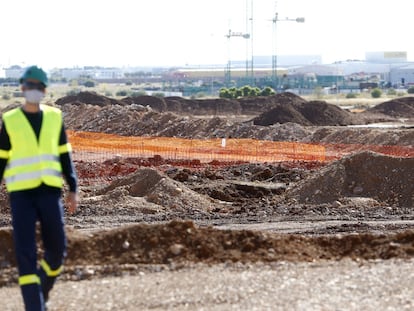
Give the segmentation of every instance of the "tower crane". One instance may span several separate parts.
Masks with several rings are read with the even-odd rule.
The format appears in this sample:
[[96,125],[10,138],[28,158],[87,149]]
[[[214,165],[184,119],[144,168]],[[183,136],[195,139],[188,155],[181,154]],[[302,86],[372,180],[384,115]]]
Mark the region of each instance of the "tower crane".
[[225,76],[226,84],[227,85],[229,86],[231,81],[231,64],[230,45],[230,39],[233,37],[240,37],[244,39],[248,39],[250,38],[250,34],[249,33],[237,32],[233,32],[230,28],[227,34],[226,33],[226,37],[228,40],[228,59]]
[[277,30],[276,28],[277,22],[284,21],[290,21],[299,23],[303,23],[305,22],[305,18],[304,17],[300,17],[292,19],[293,18],[288,18],[280,19],[277,12],[276,12],[272,20],[271,20],[273,24],[273,38],[272,43],[273,41],[273,46],[272,51],[273,49],[272,56],[272,81],[274,85],[275,91],[277,88],[277,84],[278,80],[277,73],[277,55],[276,44]]

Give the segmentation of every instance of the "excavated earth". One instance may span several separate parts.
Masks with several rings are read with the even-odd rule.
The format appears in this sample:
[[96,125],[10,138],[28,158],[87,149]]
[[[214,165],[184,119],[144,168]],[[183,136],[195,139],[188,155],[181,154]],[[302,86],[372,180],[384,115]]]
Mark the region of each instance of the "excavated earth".
[[[161,157],[143,158],[114,157],[103,161],[75,159],[80,185],[80,205],[75,215],[66,215],[69,243],[69,250],[63,279],[86,279],[99,276],[118,275],[126,271],[133,275],[135,265],[152,265],[200,263],[304,261],[349,259],[357,260],[403,258],[412,258],[414,254],[414,162],[413,143],[414,97],[406,97],[388,101],[357,114],[323,101],[309,101],[290,93],[282,93],[269,97],[245,98],[238,100],[212,99],[193,100],[181,98],[158,98],[145,96],[116,100],[88,92],[61,98],[53,104],[63,109],[66,128],[71,130],[100,132],[131,136],[154,136],[194,138],[232,137],[279,141],[307,142],[334,145],[339,155],[335,160],[323,162],[236,163],[169,160]],[[2,189],[0,203],[0,286],[14,283],[16,278],[7,194]],[[375,151],[378,146],[403,150],[400,154],[389,155]],[[374,126],[379,123],[393,126]],[[93,274],[88,268],[94,266]]]

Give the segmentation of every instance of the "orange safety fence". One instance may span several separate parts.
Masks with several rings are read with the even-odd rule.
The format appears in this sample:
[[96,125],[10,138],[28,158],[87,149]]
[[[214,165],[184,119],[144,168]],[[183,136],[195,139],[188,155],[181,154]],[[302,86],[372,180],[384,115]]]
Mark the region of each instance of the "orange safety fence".
[[198,160],[202,162],[220,161],[227,162],[272,162],[305,161],[324,162],[339,159],[346,155],[360,151],[371,151],[397,157],[414,157],[414,146],[371,145],[367,144],[311,144],[295,142],[280,142],[250,139],[235,138],[199,139],[190,139],[167,137],[142,137],[124,136],[94,132],[88,132],[68,131],[69,139],[73,147],[74,160],[105,160],[119,156],[126,157],[148,157],[160,156],[165,159],[176,160]]
[[221,161],[266,162],[299,161],[315,161],[322,162],[326,160],[326,149],[323,145],[292,142],[279,142],[249,139],[222,138],[212,139],[190,139],[166,137],[138,137],[124,136],[94,132],[80,132],[67,130],[68,136],[73,148],[73,156],[75,160],[105,160],[116,156],[129,157],[147,157],[160,156],[167,159],[197,159],[203,162],[209,162],[215,160]]
[[357,152],[366,151],[370,151],[383,154],[390,156],[405,158],[414,158],[414,146],[384,145],[358,144],[324,144],[326,151],[326,160],[329,161],[341,158],[346,155]]

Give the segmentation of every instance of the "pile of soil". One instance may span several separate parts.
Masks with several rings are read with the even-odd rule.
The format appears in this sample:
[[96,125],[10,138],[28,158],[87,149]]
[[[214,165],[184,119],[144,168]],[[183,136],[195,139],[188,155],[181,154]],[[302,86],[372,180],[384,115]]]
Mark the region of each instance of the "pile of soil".
[[[156,136],[190,138],[214,138],[218,137],[249,138],[277,141],[319,142],[322,138],[329,143],[331,138],[336,143],[359,143],[363,144],[372,141],[376,144],[387,141],[387,144],[398,144],[401,136],[410,136],[408,131],[396,135],[392,132],[370,128],[350,128],[336,125],[364,124],[384,120],[392,117],[376,112],[361,114],[353,113],[322,101],[307,101],[298,96],[291,93],[283,93],[268,97],[246,98],[241,98],[237,100],[217,99],[190,100],[177,97],[158,98],[149,96],[129,97],[119,100],[112,99],[92,93],[82,92],[77,95],[64,97],[56,101],[64,113],[66,127],[71,130],[84,131],[92,131],[131,136]],[[239,115],[243,121],[239,121],[234,115]],[[252,117],[245,121],[247,114]]]
[[366,147],[375,148],[375,146],[405,146],[412,149],[414,138],[414,132],[412,129],[402,128],[389,129],[385,128],[370,128],[332,127],[318,127],[308,141],[315,143],[332,144],[338,144],[339,148],[344,151],[350,147],[354,149],[358,146],[351,146],[354,145],[359,145],[360,148]]
[[150,96],[127,97],[120,100],[100,95],[94,92],[81,92],[75,95],[70,95],[57,99],[55,103],[60,106],[67,104],[79,105],[84,104],[101,106],[112,105],[136,105],[149,108],[157,112],[172,112],[181,115],[188,115],[192,116],[201,115],[217,116],[222,115],[255,115],[253,122],[259,125],[269,125],[277,123],[297,123],[303,125],[342,125],[361,124],[361,122],[369,122],[369,113],[375,114],[379,113],[388,116],[400,118],[414,118],[414,102],[413,97],[402,97],[388,101],[366,110],[363,117],[323,101],[308,101],[295,94],[287,92],[265,97],[245,97],[238,99],[189,99],[178,97],[169,97],[161,98]]
[[337,106],[321,101],[310,101],[305,103],[301,102],[288,103],[284,102],[279,103],[272,109],[261,114],[257,117],[253,119],[254,124],[265,126],[272,125],[276,123],[285,123],[289,122],[296,123],[307,126],[315,125],[318,126],[335,126],[339,125],[341,126],[361,123],[353,113],[344,110]]
[[262,97],[245,97],[237,99],[216,98],[210,99],[189,99],[178,97],[166,97],[162,99],[150,100],[150,96],[141,96],[130,98],[122,99],[122,102],[132,102],[139,105],[148,106],[158,112],[171,112],[183,115],[203,115],[201,116],[209,115],[213,116],[224,115],[256,115],[270,109],[276,105],[282,104],[289,105],[307,102],[304,99],[292,93],[286,92],[272,96]]
[[70,95],[57,99],[55,103],[58,105],[63,105],[67,103],[75,104],[88,103],[88,104],[100,106],[113,105],[121,104],[121,102],[115,99],[97,94],[96,92],[78,92],[80,93],[74,95]]
[[306,179],[288,192],[287,197],[294,198],[299,202],[304,203],[320,204],[324,203],[343,202],[350,198],[371,198],[377,201],[378,204],[396,205],[400,207],[412,207],[414,202],[414,182],[414,158],[398,158],[390,157],[370,152],[361,152],[343,158],[328,165]]
[[[258,262],[293,261],[338,260],[346,258],[357,260],[401,258],[409,258],[413,256],[414,250],[412,243],[414,236],[414,231],[410,230],[385,236],[380,236],[368,233],[356,235],[337,235],[332,237],[318,236],[285,235],[253,231],[221,230],[210,227],[200,227],[189,221],[173,221],[165,224],[137,224],[107,231],[101,230],[85,233],[74,231],[68,231],[68,255],[65,265],[65,273],[59,278],[66,279],[76,277],[80,279],[88,279],[92,277],[115,275],[122,275],[123,272],[134,273],[138,264],[157,265],[167,264],[182,265],[202,262],[210,264],[226,262],[241,262],[245,263]],[[15,262],[14,257],[11,230],[0,230],[0,260],[2,271],[0,278],[0,286],[15,283],[13,279]],[[83,271],[80,267],[86,267]]]
[[399,118],[414,118],[414,97],[400,97],[402,98],[393,99],[377,105],[369,109],[368,108],[368,112],[375,113],[380,113],[394,117]]

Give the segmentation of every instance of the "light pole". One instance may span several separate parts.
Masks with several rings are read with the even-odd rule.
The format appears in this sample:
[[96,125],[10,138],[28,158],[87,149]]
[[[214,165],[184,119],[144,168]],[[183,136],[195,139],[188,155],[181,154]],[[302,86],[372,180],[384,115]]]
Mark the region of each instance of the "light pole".
[[299,17],[294,19],[288,18],[283,19],[279,19],[278,14],[276,11],[274,18],[272,19],[273,27],[273,43],[272,64],[272,83],[275,90],[277,90],[278,79],[277,70],[277,46],[276,42],[277,32],[277,22],[284,21],[290,21],[295,22],[302,23],[306,22],[304,17]]

